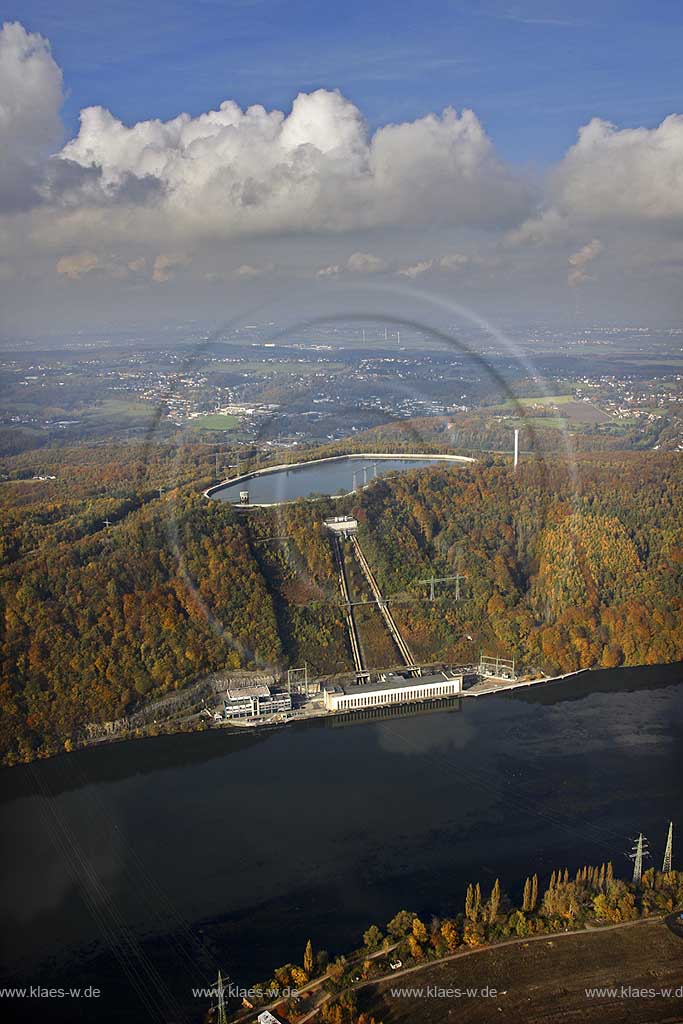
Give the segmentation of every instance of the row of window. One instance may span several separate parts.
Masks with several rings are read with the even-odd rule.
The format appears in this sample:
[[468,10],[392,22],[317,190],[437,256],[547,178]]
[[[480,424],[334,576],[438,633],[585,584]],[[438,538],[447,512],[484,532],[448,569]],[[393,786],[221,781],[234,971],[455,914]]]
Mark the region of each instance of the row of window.
[[355,708],[379,705],[391,702],[457,694],[459,690],[459,683],[447,683],[449,684],[436,685],[414,689],[365,695],[361,697],[340,697],[337,701],[338,708]]

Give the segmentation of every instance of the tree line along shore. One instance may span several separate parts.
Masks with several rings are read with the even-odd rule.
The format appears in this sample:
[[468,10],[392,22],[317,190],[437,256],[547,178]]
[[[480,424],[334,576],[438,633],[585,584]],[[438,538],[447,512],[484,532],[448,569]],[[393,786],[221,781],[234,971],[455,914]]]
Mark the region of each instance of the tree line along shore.
[[[400,910],[383,929],[374,924],[366,928],[361,948],[331,959],[325,950],[316,951],[309,939],[301,964],[288,963],[274,970],[272,977],[252,986],[242,1006],[233,1006],[233,1021],[248,1022],[260,1008],[268,1005],[281,1020],[296,1024],[317,1009],[316,1019],[326,1024],[382,1024],[359,1005],[360,990],[388,976],[394,976],[474,950],[491,948],[515,940],[572,933],[582,929],[597,929],[670,915],[683,907],[683,872],[646,870],[638,884],[615,877],[611,861],[597,865],[586,865],[570,875],[568,868],[555,870],[542,886],[536,872],[525,879],[521,901],[515,903],[496,880],[490,890],[485,893],[478,882],[468,886],[462,911],[452,916],[434,916],[427,920],[408,910]],[[674,925],[683,942],[683,925]]]

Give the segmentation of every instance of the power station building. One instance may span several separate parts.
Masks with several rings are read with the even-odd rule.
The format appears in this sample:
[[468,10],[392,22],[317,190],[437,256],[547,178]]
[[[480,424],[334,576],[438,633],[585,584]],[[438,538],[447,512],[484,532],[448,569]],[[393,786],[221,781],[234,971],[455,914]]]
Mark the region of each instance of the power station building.
[[389,705],[420,700],[442,699],[455,696],[463,691],[463,675],[442,672],[431,675],[419,677],[408,677],[396,674],[385,674],[377,682],[345,685],[335,685],[325,689],[324,700],[326,709],[333,712]]
[[227,689],[224,700],[224,718],[237,719],[250,718],[290,711],[292,707],[291,694],[284,692],[273,691],[265,684],[254,685]]

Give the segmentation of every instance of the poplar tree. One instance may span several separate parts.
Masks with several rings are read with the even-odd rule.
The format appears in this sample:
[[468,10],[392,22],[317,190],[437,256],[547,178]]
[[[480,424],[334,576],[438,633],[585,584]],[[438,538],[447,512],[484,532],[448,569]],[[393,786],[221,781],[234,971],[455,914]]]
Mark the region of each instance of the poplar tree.
[[523,900],[522,910],[526,912],[532,908],[530,906],[531,902],[531,881],[529,877],[527,877],[524,885]]
[[538,875],[535,873],[532,878],[531,885],[531,893],[529,909],[531,911],[535,910],[536,906],[538,902]]
[[496,879],[489,900],[489,923],[491,924],[495,923],[499,908],[501,893],[499,879]]
[[309,939],[306,945],[304,954],[303,965],[304,970],[309,977],[312,975],[314,967],[314,959],[311,939]]
[[465,915],[468,920],[474,920],[473,912],[474,910],[474,893],[472,885],[469,884],[466,892],[465,909]]
[[480,884],[476,883],[474,895],[475,906],[474,907],[474,921],[478,920],[481,908],[482,901]]

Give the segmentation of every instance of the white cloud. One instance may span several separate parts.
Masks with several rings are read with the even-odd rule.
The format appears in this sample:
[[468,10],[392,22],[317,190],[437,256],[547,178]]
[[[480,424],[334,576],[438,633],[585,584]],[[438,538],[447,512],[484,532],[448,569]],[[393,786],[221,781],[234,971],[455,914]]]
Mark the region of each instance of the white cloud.
[[235,271],[235,275],[240,278],[246,279],[261,276],[264,272],[264,268],[259,267],[249,264],[241,264]]
[[153,265],[152,278],[156,283],[164,283],[172,279],[178,268],[188,265],[190,261],[189,256],[183,253],[160,253],[156,258]]
[[[611,254],[600,285],[616,287],[620,275],[675,274],[681,257],[673,248],[683,229],[683,115],[671,115],[655,128],[621,129],[596,118],[581,129],[575,144],[540,184],[502,162],[474,112],[447,110],[370,131],[359,108],[337,91],[323,89],[297,95],[289,111],[267,110],[258,104],[244,110],[231,100],[195,117],[183,113],[168,121],[146,120],[127,126],[102,106],[83,109],[78,134],[61,149],[62,76],[45,39],[14,22],[0,29],[0,248],[19,285],[7,285],[8,271],[2,270],[3,292],[21,306],[20,283],[58,276],[69,281],[89,279],[129,282],[133,296],[148,282],[165,283],[176,277],[180,287],[192,288],[192,281],[220,280],[237,291],[242,282],[278,268],[278,280],[315,273],[320,279],[346,278],[391,272],[411,281],[426,274],[437,289],[453,286],[444,275],[461,274],[476,285],[477,278],[515,281],[514,288],[544,289],[548,282],[580,284],[589,279],[601,246]],[[526,249],[509,259],[512,245]]]
[[140,257],[127,261],[127,267],[130,272],[134,274],[141,274],[145,272],[147,268],[147,259],[144,257]]
[[414,279],[431,270],[434,264],[433,258],[428,260],[423,260],[409,266],[400,268],[397,273],[401,276],[406,277],[410,279]]
[[83,251],[75,254],[62,256],[56,263],[56,269],[58,274],[64,276],[70,280],[75,281],[99,267],[99,259],[97,255],[90,251]]
[[337,277],[340,273],[340,267],[337,263],[333,265],[329,265],[319,268],[316,272],[316,277],[321,279]]
[[496,267],[500,261],[498,257],[492,256],[485,258],[477,254],[467,254],[460,252],[455,252],[418,261],[413,264],[401,268],[396,272],[400,275],[413,279],[426,273],[440,271],[444,273],[459,273],[467,268],[486,267]]
[[452,253],[442,257],[439,262],[439,266],[444,270],[452,272],[458,272],[473,262],[471,257],[461,253]]
[[[353,230],[393,225],[454,224],[491,226],[514,223],[529,210],[529,188],[497,159],[493,147],[476,116],[469,110],[458,116],[452,109],[408,123],[384,126],[370,136],[359,109],[335,90],[298,94],[288,114],[254,105],[244,111],[231,100],[196,118],[183,114],[168,122],[146,121],[127,127],[101,106],[82,110],[80,132],[60,153],[61,160],[94,174],[106,197],[119,196],[122,205],[136,182],[151,191],[146,216],[113,220],[94,211],[88,226],[99,233],[119,229],[165,236],[171,223],[177,236],[226,238],[246,234]],[[78,217],[63,210],[64,227],[79,228]]]
[[579,130],[577,141],[550,175],[545,185],[546,198],[542,210],[508,235],[508,242],[515,244],[553,244],[568,239],[575,239],[588,229],[600,226],[606,229],[668,231],[674,225],[683,226],[683,115],[670,115],[656,128],[619,129],[609,122],[595,118]]
[[674,219],[683,221],[683,115],[670,115],[656,128],[618,129],[612,124],[596,118],[580,129],[577,143],[570,149],[558,169],[551,184],[557,208],[568,215],[593,223],[612,220],[622,224],[632,222],[664,222]]
[[28,207],[34,200],[37,169],[60,138],[62,130],[59,115],[62,99],[62,73],[51,55],[48,42],[37,33],[28,33],[20,23],[4,23],[0,32],[0,149],[3,155],[0,164],[0,208],[11,211]]
[[568,276],[568,284],[572,287],[578,286],[587,280],[591,280],[591,275],[586,271],[587,266],[595,260],[602,252],[603,246],[600,240],[596,238],[589,242],[576,252],[569,256],[568,261],[570,268]]
[[346,265],[346,269],[351,273],[360,274],[374,274],[382,272],[387,269],[387,265],[385,261],[379,257],[370,253],[362,252],[354,252],[349,258]]

